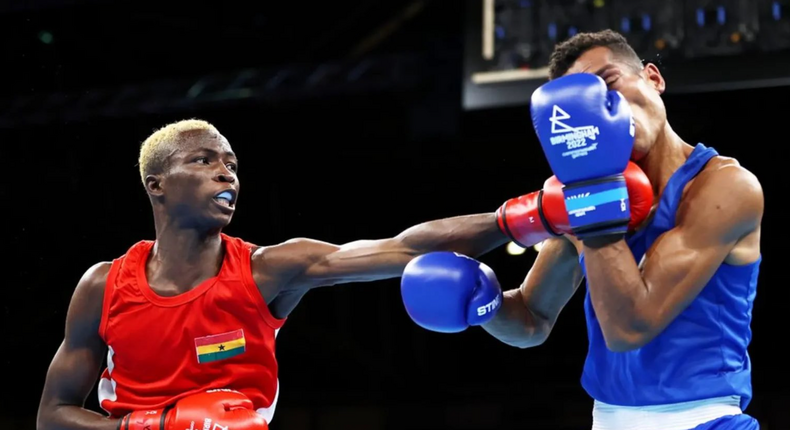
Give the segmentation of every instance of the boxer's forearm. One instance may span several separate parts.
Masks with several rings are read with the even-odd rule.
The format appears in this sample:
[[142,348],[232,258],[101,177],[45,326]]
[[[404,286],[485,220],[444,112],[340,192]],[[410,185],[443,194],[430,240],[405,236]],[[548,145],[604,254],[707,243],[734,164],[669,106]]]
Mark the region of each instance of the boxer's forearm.
[[37,430],[117,430],[120,419],[112,419],[81,407],[72,405],[61,405],[59,406],[54,406],[47,410],[40,412],[37,423]]
[[624,239],[600,239],[585,241],[584,248],[587,282],[591,300],[605,337],[610,347],[615,350],[630,349],[632,345],[638,344],[642,333],[646,331],[648,325],[645,316],[640,312],[648,295],[648,290],[633,255]]
[[582,272],[578,260],[578,254],[575,245],[565,238],[554,238],[546,241],[522,284],[519,288],[504,292],[502,308],[493,319],[483,326],[486,331],[504,343],[523,348],[538,346],[546,341],[561,311],[574,294],[582,280]]
[[499,230],[495,213],[483,213],[485,214],[468,215],[448,218],[422,223],[408,229],[398,235],[397,239],[407,247],[419,253],[438,251],[454,251],[473,257],[482,255],[508,242],[508,238]]
[[551,328],[549,322],[541,318],[526,306],[518,289],[504,292],[502,306],[494,318],[482,325],[483,329],[495,338],[508,345],[521,348],[533,347],[542,344],[547,338]]

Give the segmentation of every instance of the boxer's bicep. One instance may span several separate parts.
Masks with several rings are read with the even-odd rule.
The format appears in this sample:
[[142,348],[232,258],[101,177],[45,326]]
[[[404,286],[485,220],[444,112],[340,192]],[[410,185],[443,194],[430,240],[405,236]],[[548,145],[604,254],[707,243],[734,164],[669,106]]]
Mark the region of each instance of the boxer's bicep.
[[53,358],[46,375],[39,412],[40,419],[52,414],[61,406],[82,406],[96,383],[106,350],[99,333],[104,292],[104,285],[111,263],[100,263],[87,271],[76,287],[67,311],[64,338]]
[[758,182],[751,174],[741,169],[713,173],[691,191],[677,213],[677,226],[659,237],[647,253],[641,269],[648,300],[644,301],[640,314],[650,315],[649,320],[652,333],[660,332],[695,299],[739,241],[759,226],[763,210],[763,194]]
[[[396,238],[375,240],[359,240],[340,245],[312,239],[301,238],[290,240],[280,245],[259,251],[253,258],[253,276],[265,295],[273,296],[283,290],[301,289],[347,283],[370,281],[400,276],[406,264],[414,257],[415,253]],[[270,285],[278,285],[279,291],[264,291],[268,279]]]
[[335,245],[323,243],[316,245],[310,253],[311,258],[302,275],[299,279],[301,283],[311,286],[323,286],[356,282],[365,282],[391,278],[401,276],[405,266],[410,260],[416,256],[415,252],[397,238],[373,240],[359,240],[340,245]]

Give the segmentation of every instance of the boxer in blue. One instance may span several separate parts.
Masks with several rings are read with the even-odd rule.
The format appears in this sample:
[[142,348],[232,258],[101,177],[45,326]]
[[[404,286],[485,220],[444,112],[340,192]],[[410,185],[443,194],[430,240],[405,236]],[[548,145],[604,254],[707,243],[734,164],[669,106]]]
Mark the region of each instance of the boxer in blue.
[[[521,287],[504,292],[501,300],[477,324],[505,343],[523,348],[538,346],[546,340],[561,311],[585,277],[587,281],[584,305],[588,330],[589,347],[581,379],[583,387],[594,400],[592,429],[687,430],[759,430],[758,421],[744,412],[752,399],[751,364],[747,349],[751,339],[751,319],[761,258],[760,227],[765,203],[759,180],[739,163],[700,143],[690,146],[669,125],[661,96],[667,84],[655,65],[643,63],[621,35],[608,31],[579,34],[558,45],[551,58],[549,82],[533,94],[531,109],[533,124],[549,164],[562,187],[568,226],[552,226],[544,204],[537,217],[559,236],[548,239]],[[493,271],[481,263],[469,265],[469,257],[446,254],[428,254],[411,261],[402,277],[402,294],[408,313],[420,326],[439,331],[459,331],[458,317],[446,312],[447,305],[499,286]],[[656,201],[649,214],[632,229],[634,200],[623,175],[629,163],[636,163],[648,178]],[[521,232],[532,217],[514,217],[499,223],[512,240],[529,241]],[[466,276],[435,274],[441,270]],[[442,318],[454,329],[444,330]]]

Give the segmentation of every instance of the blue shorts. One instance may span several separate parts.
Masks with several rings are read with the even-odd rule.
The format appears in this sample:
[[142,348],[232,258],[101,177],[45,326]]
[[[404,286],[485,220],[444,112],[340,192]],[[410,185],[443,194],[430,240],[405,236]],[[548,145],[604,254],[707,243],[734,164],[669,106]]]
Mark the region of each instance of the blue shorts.
[[727,416],[716,419],[700,425],[690,430],[759,430],[760,428],[758,421],[749,415],[743,414],[738,414],[740,415]]

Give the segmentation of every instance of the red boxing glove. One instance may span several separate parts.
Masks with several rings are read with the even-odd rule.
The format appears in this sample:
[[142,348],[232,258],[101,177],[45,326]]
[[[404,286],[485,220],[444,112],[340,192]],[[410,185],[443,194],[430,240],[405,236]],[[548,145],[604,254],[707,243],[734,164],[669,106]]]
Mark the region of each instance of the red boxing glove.
[[[543,189],[523,196],[507,200],[497,211],[497,220],[500,230],[518,245],[526,248],[553,237],[557,237],[566,234],[572,234],[564,202],[563,185],[556,177],[552,176],[544,182]],[[634,231],[646,218],[649,214],[653,203],[653,194],[652,187],[645,173],[634,163],[629,161],[627,168],[624,172],[630,201],[631,219],[628,226],[629,231]]]
[[232,390],[211,390],[206,392],[198,393],[179,400],[171,407],[158,410],[146,411],[136,411],[126,415],[119,424],[119,430],[245,430],[268,430],[268,425],[262,416],[256,413],[252,402],[242,393]]
[[571,233],[568,216],[564,206],[564,198],[562,190],[562,185],[554,175],[544,182],[544,189],[515,198],[507,200],[497,211],[497,220],[500,230],[514,242],[524,248],[532,246],[549,238]]

